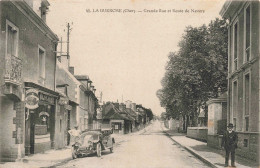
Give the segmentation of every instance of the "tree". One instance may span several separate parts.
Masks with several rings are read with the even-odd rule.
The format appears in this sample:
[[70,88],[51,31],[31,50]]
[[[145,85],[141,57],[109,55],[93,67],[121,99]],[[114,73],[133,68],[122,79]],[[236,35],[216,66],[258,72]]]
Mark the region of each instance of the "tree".
[[184,129],[186,130],[187,126],[197,126],[198,108],[202,107],[206,110],[206,101],[212,97],[216,97],[218,89],[219,88],[225,91],[227,87],[227,79],[226,81],[227,73],[227,26],[224,20],[217,19],[211,22],[208,26],[204,25],[197,27],[188,26],[186,29],[181,41],[179,43],[179,51],[169,53],[169,59],[165,67],[166,71],[161,83],[163,88],[158,90],[156,94],[160,101],[162,107],[165,107],[166,111],[166,116],[170,116],[176,119],[182,116],[185,122]]

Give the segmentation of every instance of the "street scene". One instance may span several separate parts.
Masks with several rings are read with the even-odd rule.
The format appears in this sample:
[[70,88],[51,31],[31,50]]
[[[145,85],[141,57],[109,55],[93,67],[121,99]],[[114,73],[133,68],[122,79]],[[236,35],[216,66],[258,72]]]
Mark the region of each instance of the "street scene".
[[[97,167],[115,168],[128,167],[142,167],[159,168],[157,167],[165,168],[174,166],[175,167],[190,167],[205,168],[209,167],[178,145],[164,134],[161,123],[159,121],[155,121],[154,123],[148,126],[142,131],[126,137],[119,137],[115,140],[119,141],[113,153],[106,151],[102,152],[101,158],[99,158],[94,155],[88,157],[70,161],[57,167],[82,167],[86,166],[94,168]],[[186,161],[189,160],[189,162]]]
[[98,168],[167,168],[176,167],[215,168],[224,167],[259,168],[260,140],[259,136],[260,122],[260,0],[216,0],[212,1],[198,0],[173,0],[157,1],[135,0],[4,0],[0,2],[0,168],[55,168],[85,167]]

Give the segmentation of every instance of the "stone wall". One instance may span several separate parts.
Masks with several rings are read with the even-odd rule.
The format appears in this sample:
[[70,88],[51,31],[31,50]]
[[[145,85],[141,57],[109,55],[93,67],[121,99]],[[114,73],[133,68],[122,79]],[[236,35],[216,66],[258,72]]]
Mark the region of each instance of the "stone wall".
[[188,127],[187,130],[187,137],[193,138],[198,140],[205,141],[206,143],[207,139],[207,134],[208,130],[207,127]]

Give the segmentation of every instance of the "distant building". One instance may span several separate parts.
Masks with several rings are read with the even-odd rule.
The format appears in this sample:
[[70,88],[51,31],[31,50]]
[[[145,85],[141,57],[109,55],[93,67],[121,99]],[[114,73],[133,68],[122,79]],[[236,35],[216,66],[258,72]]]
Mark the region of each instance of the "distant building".
[[102,108],[102,117],[103,115],[102,122],[102,127],[106,127],[105,126],[112,129],[114,133],[119,134],[126,134],[131,132],[132,130],[132,122],[134,122],[134,118],[131,117],[125,110],[125,105],[123,104],[119,105],[119,103],[113,103],[107,102],[109,103],[104,104]]
[[93,129],[93,120],[96,119],[98,104],[98,100],[95,95],[95,92],[96,90],[92,84],[92,82],[88,76],[86,75],[75,75],[76,79],[81,83],[80,87],[79,96],[79,104],[77,112],[77,119],[80,130],[83,131],[87,129]]
[[229,32],[228,39],[229,48],[228,55],[228,107],[227,122],[233,123],[235,127],[235,131],[238,132],[238,136],[239,140],[238,145],[237,154],[253,159],[259,159],[259,126],[260,118],[259,120],[260,95],[259,91],[260,87],[259,79],[260,65],[259,59],[260,53],[259,49],[260,41],[260,29],[259,25],[260,19],[259,12],[260,14],[260,6],[259,1],[238,1],[232,0],[230,1],[226,1],[220,12],[223,18],[227,19],[229,23],[228,32]]

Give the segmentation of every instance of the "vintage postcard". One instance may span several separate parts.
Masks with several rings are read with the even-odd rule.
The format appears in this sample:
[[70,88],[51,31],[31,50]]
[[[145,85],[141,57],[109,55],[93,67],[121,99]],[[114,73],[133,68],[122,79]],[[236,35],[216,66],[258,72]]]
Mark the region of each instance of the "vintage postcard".
[[7,168],[13,167],[32,168],[41,167],[78,168],[172,168],[193,167],[197,168],[220,167],[259,167],[260,76],[260,21],[260,5],[259,0],[102,0],[0,0],[0,167]]

